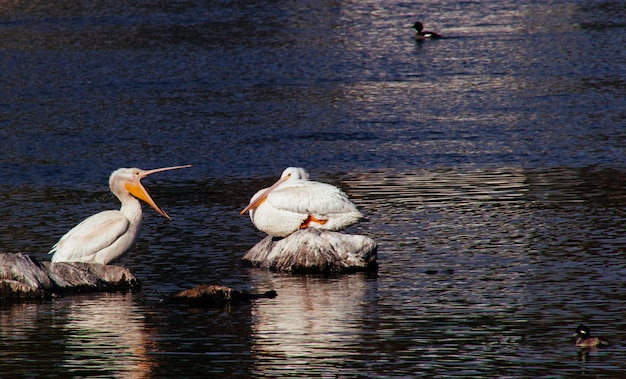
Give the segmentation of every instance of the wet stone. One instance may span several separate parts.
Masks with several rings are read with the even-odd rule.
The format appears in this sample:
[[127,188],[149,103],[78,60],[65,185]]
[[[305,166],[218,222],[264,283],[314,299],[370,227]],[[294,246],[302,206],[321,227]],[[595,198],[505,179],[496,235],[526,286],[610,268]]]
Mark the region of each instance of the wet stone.
[[175,303],[188,304],[188,305],[204,307],[219,307],[229,305],[261,298],[272,298],[278,295],[273,291],[268,291],[264,293],[257,294],[233,289],[232,288],[219,285],[211,285],[205,284],[179,292],[171,297],[171,301]]

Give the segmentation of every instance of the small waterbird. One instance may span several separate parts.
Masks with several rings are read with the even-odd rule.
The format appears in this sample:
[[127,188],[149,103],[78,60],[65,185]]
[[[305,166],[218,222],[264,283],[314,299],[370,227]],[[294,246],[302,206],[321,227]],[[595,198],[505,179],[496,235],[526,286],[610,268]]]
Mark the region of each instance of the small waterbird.
[[415,40],[420,42],[429,39],[438,39],[442,38],[442,36],[434,32],[430,31],[424,31],[423,28],[423,24],[419,21],[414,24],[413,28],[414,28],[416,32],[414,36]]
[[576,329],[574,336],[578,337],[576,341],[576,346],[583,348],[590,348],[608,345],[607,341],[595,336],[591,336],[589,329],[586,325],[580,324]]

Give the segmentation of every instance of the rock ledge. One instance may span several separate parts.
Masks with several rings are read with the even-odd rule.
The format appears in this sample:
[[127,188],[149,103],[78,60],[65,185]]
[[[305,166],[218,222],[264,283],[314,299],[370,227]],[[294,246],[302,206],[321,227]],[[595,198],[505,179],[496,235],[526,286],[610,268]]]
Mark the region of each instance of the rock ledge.
[[10,300],[47,299],[70,293],[91,292],[105,292],[140,288],[140,284],[137,278],[127,268],[120,266],[82,263],[53,263],[49,261],[37,261],[26,255],[19,253],[0,253],[0,301]]
[[345,234],[337,232],[308,228],[296,232],[284,238],[279,238],[268,236],[249,250],[242,260],[254,267],[267,268],[274,271],[296,273],[320,273],[324,274],[337,273],[345,273],[361,271],[375,271],[377,267],[377,243],[367,236]]

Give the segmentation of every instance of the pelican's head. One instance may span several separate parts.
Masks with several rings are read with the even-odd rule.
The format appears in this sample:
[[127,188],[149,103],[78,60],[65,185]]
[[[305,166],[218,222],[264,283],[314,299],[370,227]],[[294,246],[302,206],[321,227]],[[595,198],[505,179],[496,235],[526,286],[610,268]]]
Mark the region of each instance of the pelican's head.
[[170,220],[172,219],[154,202],[146,188],[142,185],[141,180],[147,176],[159,172],[173,170],[183,168],[191,167],[191,165],[185,165],[183,166],[177,166],[148,170],[144,170],[137,168],[120,168],[112,173],[109,180],[111,191],[119,197],[124,194],[127,193],[147,203],[160,214]]
[[303,168],[295,167],[287,167],[282,173],[280,179],[271,186],[257,196],[253,197],[252,201],[239,213],[242,215],[249,210],[255,209],[261,204],[265,201],[270,192],[274,190],[283,183],[290,180],[297,180],[301,179],[306,180],[309,176],[307,172]]
[[309,174],[302,168],[298,167],[288,167],[283,171],[279,180],[280,184],[281,183],[288,180],[292,180],[303,179],[305,180],[309,178]]

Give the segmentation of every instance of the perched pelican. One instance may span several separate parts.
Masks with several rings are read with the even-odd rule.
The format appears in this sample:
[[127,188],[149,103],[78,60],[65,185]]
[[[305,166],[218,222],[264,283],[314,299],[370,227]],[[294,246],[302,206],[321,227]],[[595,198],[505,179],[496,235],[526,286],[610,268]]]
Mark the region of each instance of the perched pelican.
[[330,230],[338,230],[356,222],[363,217],[356,207],[340,189],[332,185],[308,180],[309,174],[302,168],[290,167],[284,170],[279,180],[270,187],[259,191],[252,197],[250,203],[239,214],[243,214],[250,210],[250,217],[256,228],[270,235],[278,237],[285,237],[300,229],[309,227]]
[[141,179],[153,173],[189,167],[192,165],[185,165],[148,170],[143,170],[136,168],[120,168],[112,173],[109,180],[110,190],[115,194],[122,204],[120,210],[110,210],[101,212],[89,217],[67,232],[53,247],[49,253],[53,253],[52,262],[78,262],[107,264],[119,258],[132,248],[137,238],[142,219],[142,207],[138,199],[145,201],[164,217],[171,219],[153,200],[141,183]]
[[414,37],[416,41],[423,41],[427,39],[437,39],[442,38],[442,36],[434,32],[428,31],[423,31],[423,24],[420,22],[416,22],[413,27],[416,31],[415,35]]

